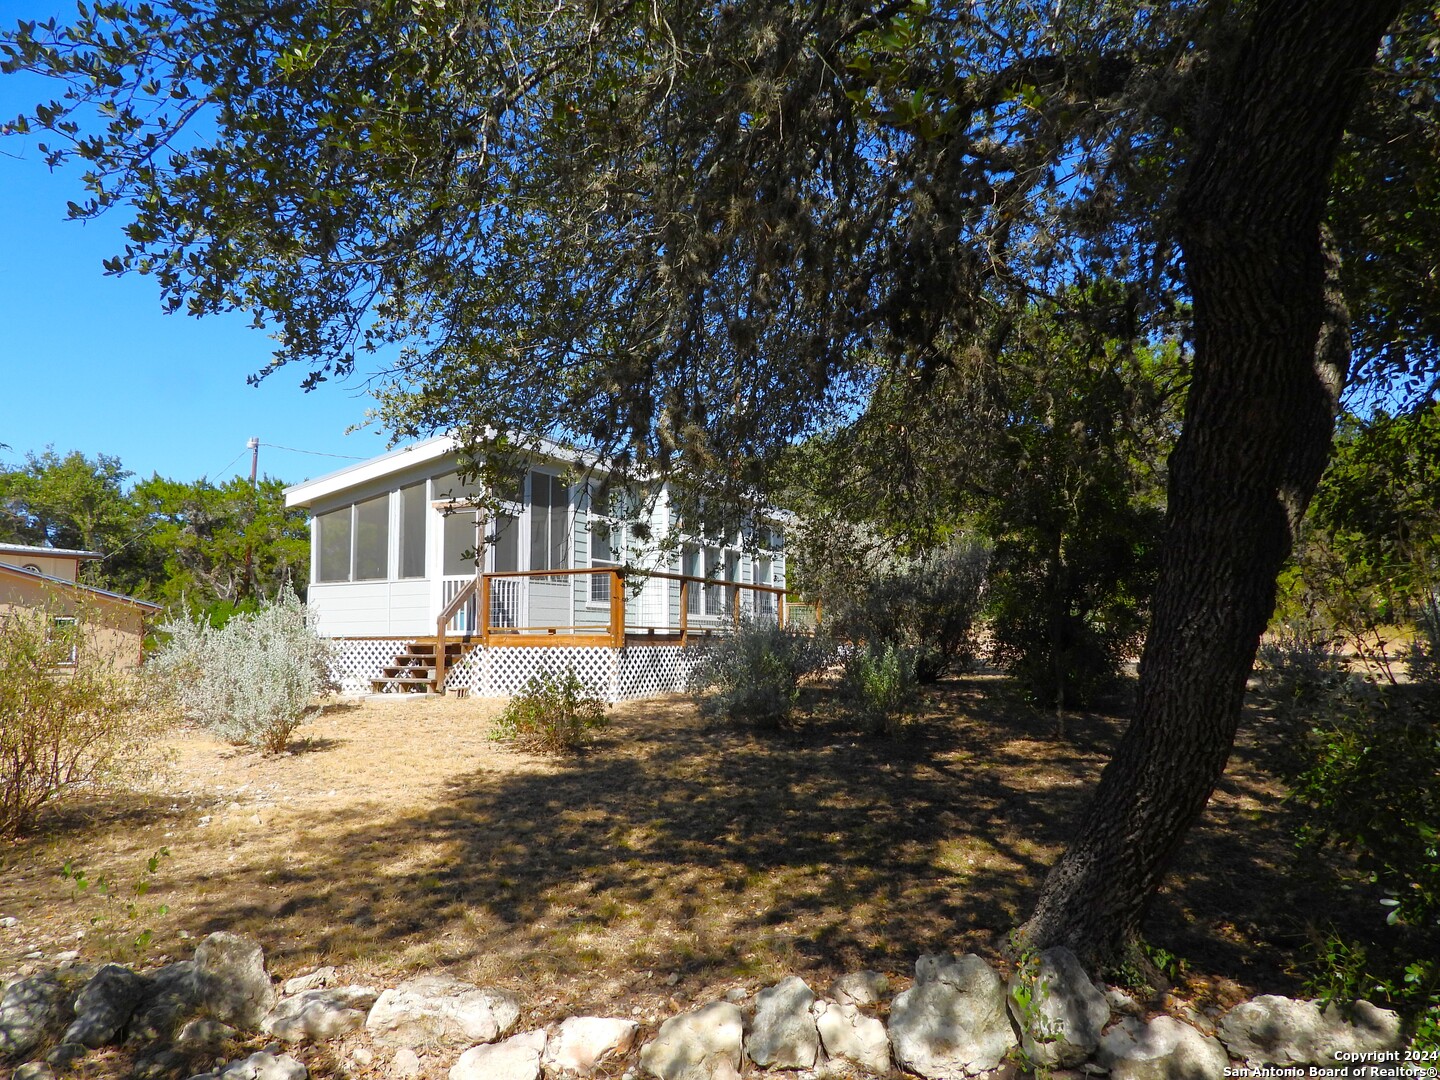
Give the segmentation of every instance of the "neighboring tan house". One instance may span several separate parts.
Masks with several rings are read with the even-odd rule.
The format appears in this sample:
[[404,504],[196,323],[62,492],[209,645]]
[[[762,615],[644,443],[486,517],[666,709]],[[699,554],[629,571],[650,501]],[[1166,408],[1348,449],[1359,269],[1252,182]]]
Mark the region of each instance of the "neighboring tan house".
[[102,558],[100,553],[0,543],[0,633],[9,620],[32,612],[44,612],[58,632],[82,619],[89,642],[100,653],[122,666],[137,666],[142,662],[147,620],[162,609],[157,605],[78,582],[79,563]]
[[286,505],[310,510],[312,565],[308,599],[319,633],[341,641],[340,680],[347,689],[434,690],[437,686],[486,694],[510,694],[537,672],[571,670],[610,700],[680,689],[709,636],[732,631],[742,620],[785,622],[785,559],[778,522],[752,523],[748,544],[738,534],[720,541],[684,537],[671,549],[641,539],[682,531],[664,493],[639,531],[598,504],[606,470],[554,444],[546,444],[492,518],[472,504],[478,493],[457,475],[456,443],[442,435],[292,487],[286,491]]

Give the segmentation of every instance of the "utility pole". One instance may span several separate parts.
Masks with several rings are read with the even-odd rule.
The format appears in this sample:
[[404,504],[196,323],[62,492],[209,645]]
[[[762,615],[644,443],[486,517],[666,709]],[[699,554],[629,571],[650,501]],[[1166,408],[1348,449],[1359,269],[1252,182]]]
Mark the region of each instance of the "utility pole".
[[258,515],[258,487],[257,487],[259,439],[253,436],[247,442],[247,447],[252,453],[252,461],[250,473],[250,481],[252,489],[252,515],[246,529],[247,539],[244,574],[245,587],[253,598],[257,591],[255,585],[253,570],[253,541],[251,530]]

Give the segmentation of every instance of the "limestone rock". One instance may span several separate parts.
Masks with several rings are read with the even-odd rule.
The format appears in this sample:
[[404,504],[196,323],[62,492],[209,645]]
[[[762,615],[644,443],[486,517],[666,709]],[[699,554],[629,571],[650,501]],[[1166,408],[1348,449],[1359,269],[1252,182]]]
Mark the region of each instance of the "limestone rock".
[[829,989],[830,996],[839,1003],[863,1006],[878,1004],[889,991],[890,987],[888,978],[881,972],[865,970],[845,974],[834,980]]
[[1214,1080],[1223,1076],[1229,1061],[1224,1049],[1218,1041],[1169,1016],[1161,1015],[1147,1022],[1135,1017],[1125,1018],[1102,1036],[1096,1056],[1097,1062],[1110,1070],[1110,1080]]
[[849,1061],[873,1073],[883,1075],[890,1070],[890,1042],[883,1023],[878,1019],[864,1015],[856,1004],[848,1003],[830,1003],[820,1002],[815,1007],[817,1029],[825,1051],[829,1057]]
[[252,938],[221,931],[210,935],[199,944],[192,960],[172,963],[154,972],[129,1027],[130,1039],[143,1042],[167,1037],[187,1018],[200,1014],[245,1030],[255,1031],[278,999],[264,965],[263,949]]
[[401,983],[399,987],[383,991],[371,1009],[365,1023],[365,1029],[376,1043],[396,1047],[414,1047],[432,1044],[454,1047],[465,1047],[491,1042],[507,1033],[519,1019],[519,1005],[511,996],[498,990],[480,988],[445,975],[427,975]]
[[743,1023],[739,1008],[730,1002],[714,1002],[695,1011],[670,1018],[661,1025],[654,1039],[645,1045],[640,1052],[640,1066],[642,1070],[663,1080],[717,1080],[722,1073],[738,1073],[742,1051]]
[[218,1080],[306,1080],[309,1072],[302,1063],[289,1055],[276,1055],[262,1051],[230,1063],[219,1069]]
[[115,964],[106,964],[94,975],[80,992],[74,1003],[75,1018],[64,1034],[63,1041],[77,1043],[90,1048],[97,1048],[118,1040],[122,1030],[129,1021],[147,988],[148,980],[125,967]]
[[889,1033],[896,1062],[930,1080],[954,1080],[995,1069],[1017,1042],[1007,1014],[1005,988],[998,974],[981,958],[970,953],[958,958],[950,954],[924,955],[917,960],[915,985],[894,999],[890,1016]]
[[395,1054],[391,1063],[390,1070],[392,1075],[403,1080],[418,1076],[421,1071],[421,1062],[414,1050],[408,1047],[401,1047]]
[[449,1080],[538,1080],[547,1037],[545,1030],[535,1030],[517,1035],[497,1044],[475,1046],[465,1051],[449,1072]]
[[178,1080],[188,1074],[189,1062],[185,1054],[170,1048],[161,1048],[137,1059],[130,1080]]
[[800,977],[792,976],[760,992],[756,998],[756,1010],[749,1035],[745,1042],[746,1053],[758,1066],[767,1067],[809,1069],[814,1067],[819,1047],[819,1039],[811,1009],[816,999],[810,987]]
[[281,1000],[262,1022],[262,1030],[287,1042],[328,1040],[363,1026],[368,1012],[378,999],[379,992],[369,987],[347,986],[327,989],[311,989]]
[[47,1053],[44,1060],[58,1071],[63,1072],[85,1057],[90,1048],[78,1043],[70,1042],[61,1042]]
[[213,1054],[219,1052],[226,1042],[236,1037],[238,1033],[235,1027],[207,1018],[197,1018],[184,1024],[172,1042],[175,1048],[184,1052],[198,1054],[204,1053]]
[[56,1080],[56,1072],[50,1064],[44,1061],[32,1061],[18,1067],[13,1074],[12,1080]]
[[194,960],[203,996],[202,1007],[211,1018],[235,1025],[244,1030],[255,1030],[276,1002],[277,996],[265,967],[263,951],[258,943],[248,936],[218,931],[207,936],[195,950]]
[[72,1004],[79,980],[72,975],[75,969],[44,971],[11,983],[0,997],[0,1059],[22,1060],[33,1050],[63,1031],[73,1018]]
[[1133,1016],[1142,1016],[1145,1010],[1143,1004],[1133,995],[1119,987],[1108,987],[1104,992],[1104,997],[1112,1013]]
[[544,1055],[543,1065],[547,1074],[555,1072],[589,1074],[602,1062],[625,1054],[633,1044],[639,1026],[635,1021],[627,1019],[592,1017],[571,1017],[564,1020],[549,1040]]
[[337,971],[333,966],[323,966],[303,975],[292,978],[283,984],[283,993],[288,996],[294,996],[309,990],[322,989],[333,985],[338,982]]
[[1362,1000],[1347,1009],[1333,1002],[1323,1007],[1319,1000],[1298,1000],[1276,995],[1263,995],[1235,1007],[1219,1022],[1218,1036],[1232,1054],[1252,1065],[1334,1065],[1341,1053],[1361,1054],[1396,1049],[1402,1044],[1399,1015]]
[[1031,964],[1023,966],[1010,980],[1008,991],[1009,1010],[1022,1035],[1022,1049],[1032,1064],[1049,1068],[1074,1066],[1086,1060],[1098,1046],[1103,1028],[1110,1018],[1110,1010],[1105,998],[1090,979],[1073,953],[1063,946],[1042,951]]

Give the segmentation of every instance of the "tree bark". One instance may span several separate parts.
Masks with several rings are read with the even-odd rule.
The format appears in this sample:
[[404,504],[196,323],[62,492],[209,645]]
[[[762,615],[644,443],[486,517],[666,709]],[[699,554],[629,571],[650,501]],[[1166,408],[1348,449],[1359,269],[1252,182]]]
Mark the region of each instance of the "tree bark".
[[1112,964],[1134,943],[1147,908],[1184,834],[1201,814],[1229,757],[1260,635],[1273,611],[1276,578],[1327,459],[1337,405],[1349,360],[1349,326],[1337,279],[1338,261],[1322,235],[1326,201],[1338,145],[1383,33],[1400,9],[1399,1],[1318,0],[1262,4],[1212,100],[1181,195],[1179,232],[1195,317],[1194,370],[1181,437],[1171,458],[1167,525],[1150,632],[1142,658],[1137,713],[1103,775],[1074,840],[1047,880],[1034,913],[1020,931],[1020,943],[1037,949],[1063,943],[1092,964]]

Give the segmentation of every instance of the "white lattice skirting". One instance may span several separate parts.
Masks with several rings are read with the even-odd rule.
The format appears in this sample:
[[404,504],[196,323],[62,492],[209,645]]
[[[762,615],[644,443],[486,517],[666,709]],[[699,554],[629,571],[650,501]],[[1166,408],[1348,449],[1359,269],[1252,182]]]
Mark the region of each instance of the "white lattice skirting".
[[[707,649],[702,645],[632,645],[619,650],[606,647],[476,647],[446,672],[445,689],[466,689],[478,696],[508,696],[518,692],[531,677],[546,673],[560,675],[570,670],[590,689],[609,703],[685,690],[691,672],[703,659]],[[368,691],[372,680],[416,639],[341,640],[334,672],[344,691]]]
[[344,691],[369,691],[372,680],[380,677],[385,666],[391,664],[396,656],[405,651],[416,638],[396,638],[392,639],[360,639],[342,640],[338,642],[337,656],[331,672]]

